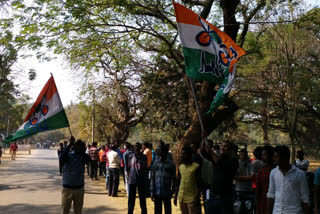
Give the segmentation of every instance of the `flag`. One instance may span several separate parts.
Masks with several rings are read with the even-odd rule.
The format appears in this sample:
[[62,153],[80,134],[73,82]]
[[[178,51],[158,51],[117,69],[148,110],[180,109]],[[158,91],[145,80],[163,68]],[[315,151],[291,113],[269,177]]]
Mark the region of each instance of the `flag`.
[[[231,89],[234,78],[235,64],[241,56],[247,53],[239,46],[226,34],[189,9],[175,2],[174,5],[180,38],[185,61],[186,72],[189,77],[195,80],[204,80],[218,84],[220,87],[212,104],[208,113],[212,113],[216,109],[223,103],[223,99]],[[215,100],[219,98],[221,100]]]
[[33,105],[25,119],[23,124],[11,138],[6,139],[6,142],[11,142],[20,139],[28,137],[38,133],[61,128],[68,127],[69,123],[64,110],[53,76],[52,75],[40,93],[36,101]]

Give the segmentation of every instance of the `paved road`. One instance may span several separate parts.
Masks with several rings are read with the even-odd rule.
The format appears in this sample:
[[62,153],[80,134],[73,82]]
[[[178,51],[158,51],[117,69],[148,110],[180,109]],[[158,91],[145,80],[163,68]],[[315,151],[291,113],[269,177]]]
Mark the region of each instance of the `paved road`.
[[[61,201],[61,177],[58,173],[58,164],[57,155],[55,150],[33,150],[31,155],[18,155],[15,161],[8,161],[0,165],[0,214],[59,214],[61,211],[60,207]],[[104,189],[104,181],[92,181],[86,178],[86,184],[85,188],[86,192],[83,213],[87,214],[126,213],[127,207],[127,200],[124,196],[117,198],[108,197]]]

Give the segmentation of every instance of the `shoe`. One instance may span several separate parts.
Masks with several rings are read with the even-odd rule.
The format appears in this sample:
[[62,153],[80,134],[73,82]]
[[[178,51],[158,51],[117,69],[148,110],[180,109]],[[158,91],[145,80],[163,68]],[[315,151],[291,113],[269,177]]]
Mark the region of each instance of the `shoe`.
[[112,197],[120,197],[117,195],[112,195]]
[[97,178],[95,178],[95,180],[100,180]]

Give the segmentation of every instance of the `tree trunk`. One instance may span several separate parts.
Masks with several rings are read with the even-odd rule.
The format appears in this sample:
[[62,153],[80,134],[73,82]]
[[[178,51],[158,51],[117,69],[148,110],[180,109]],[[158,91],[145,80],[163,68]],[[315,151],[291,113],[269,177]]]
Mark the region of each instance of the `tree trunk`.
[[288,134],[290,135],[289,138],[290,136],[291,151],[291,163],[294,163],[295,161],[296,148],[294,136],[292,134]]
[[262,114],[263,116],[262,123],[263,135],[263,139],[265,144],[269,144],[268,129],[268,123],[269,119],[268,114],[269,116],[268,111],[268,98],[266,93],[264,93],[263,100]]

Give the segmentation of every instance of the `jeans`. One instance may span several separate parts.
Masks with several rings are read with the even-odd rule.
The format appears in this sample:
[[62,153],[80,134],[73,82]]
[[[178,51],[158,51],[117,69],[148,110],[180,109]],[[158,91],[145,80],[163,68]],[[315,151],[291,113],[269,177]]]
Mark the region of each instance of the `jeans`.
[[126,179],[125,185],[126,189],[127,197],[129,197],[129,186],[128,182],[129,178],[127,174],[127,172],[125,172],[125,181]]
[[110,167],[106,166],[106,189],[108,189],[109,183],[109,168]]
[[108,194],[109,196],[113,195],[111,196],[116,196],[118,192],[119,181],[119,177],[120,171],[118,168],[109,168],[109,179]]
[[63,161],[59,160],[59,170],[61,176],[63,172]]
[[171,197],[167,198],[164,199],[157,196],[155,196],[154,199],[154,203],[155,205],[154,210],[154,214],[162,214],[162,201],[164,205],[165,214],[170,214],[172,213],[171,208]]
[[91,160],[91,164],[90,162],[91,166],[91,171],[90,175],[91,179],[95,178],[97,179],[98,162],[98,160]]
[[233,200],[231,199],[215,199],[213,195],[211,194],[210,193],[210,197],[206,202],[206,212],[212,214],[233,214]]
[[145,191],[145,187],[146,183],[145,184],[145,179],[138,179],[137,177],[137,181],[136,184],[129,184],[129,188],[128,207],[128,214],[133,214],[135,204],[136,194],[136,188],[138,188],[139,198],[141,210],[141,214],[147,214],[146,199]]
[[99,162],[99,176],[105,175],[106,168],[105,165],[106,167],[106,162]]

